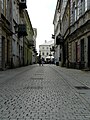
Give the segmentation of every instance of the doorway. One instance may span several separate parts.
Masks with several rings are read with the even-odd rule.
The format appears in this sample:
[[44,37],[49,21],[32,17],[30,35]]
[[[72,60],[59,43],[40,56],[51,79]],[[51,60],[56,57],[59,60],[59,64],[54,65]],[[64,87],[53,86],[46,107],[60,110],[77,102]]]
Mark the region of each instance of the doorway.
[[9,46],[9,40],[7,38],[7,65],[9,62],[9,55],[10,57],[9,52],[10,54],[9,49],[10,44]]
[[84,39],[82,39],[81,42],[81,62],[84,62]]

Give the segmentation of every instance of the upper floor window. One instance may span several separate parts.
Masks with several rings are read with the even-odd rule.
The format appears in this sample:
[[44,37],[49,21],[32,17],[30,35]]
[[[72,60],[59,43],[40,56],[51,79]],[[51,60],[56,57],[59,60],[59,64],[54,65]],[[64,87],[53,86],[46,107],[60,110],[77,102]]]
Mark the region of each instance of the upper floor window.
[[7,8],[7,0],[6,1],[6,10]]
[[4,0],[1,0],[2,8],[3,10],[4,8]]
[[44,50],[44,47],[43,48]]
[[73,2],[72,11],[72,22],[75,22],[75,2]]
[[85,11],[85,0],[81,0],[81,9],[82,13],[81,13],[82,15]]
[[86,5],[85,0],[79,0],[78,3],[78,12],[79,18],[83,13],[84,15],[85,9],[85,3]]

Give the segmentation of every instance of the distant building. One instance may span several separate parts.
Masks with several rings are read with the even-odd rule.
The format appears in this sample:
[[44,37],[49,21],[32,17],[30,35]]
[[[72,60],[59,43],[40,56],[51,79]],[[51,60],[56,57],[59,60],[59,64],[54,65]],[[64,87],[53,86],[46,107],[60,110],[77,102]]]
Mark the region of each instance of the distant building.
[[41,59],[43,57],[46,62],[46,58],[47,58],[51,57],[49,56],[54,57],[54,51],[52,49],[54,45],[54,40],[48,41],[48,43],[45,39],[45,43],[40,45],[39,46],[39,54],[41,55]]

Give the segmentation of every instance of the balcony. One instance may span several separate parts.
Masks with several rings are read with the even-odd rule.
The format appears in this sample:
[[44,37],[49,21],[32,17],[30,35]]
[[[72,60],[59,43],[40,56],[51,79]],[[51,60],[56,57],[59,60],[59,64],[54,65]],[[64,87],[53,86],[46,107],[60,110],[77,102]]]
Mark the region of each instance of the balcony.
[[56,45],[58,45],[63,44],[63,40],[64,40],[60,33],[59,33],[56,38]]
[[29,48],[30,47],[33,47],[34,45],[34,41],[32,40],[31,39],[28,43]]
[[24,9],[27,8],[26,4],[26,0],[20,0],[20,1],[19,5],[20,9]]
[[19,38],[23,36],[27,36],[26,25],[24,24],[19,24],[18,27],[18,36]]

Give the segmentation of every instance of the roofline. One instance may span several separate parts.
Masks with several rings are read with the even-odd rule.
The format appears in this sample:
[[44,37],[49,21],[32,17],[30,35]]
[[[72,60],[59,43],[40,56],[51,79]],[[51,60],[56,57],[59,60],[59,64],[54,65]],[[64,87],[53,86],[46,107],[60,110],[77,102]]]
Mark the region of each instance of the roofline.
[[61,2],[61,0],[57,0],[56,8],[55,11],[54,15],[53,24],[54,24],[56,14],[59,6],[58,3],[60,4]]

